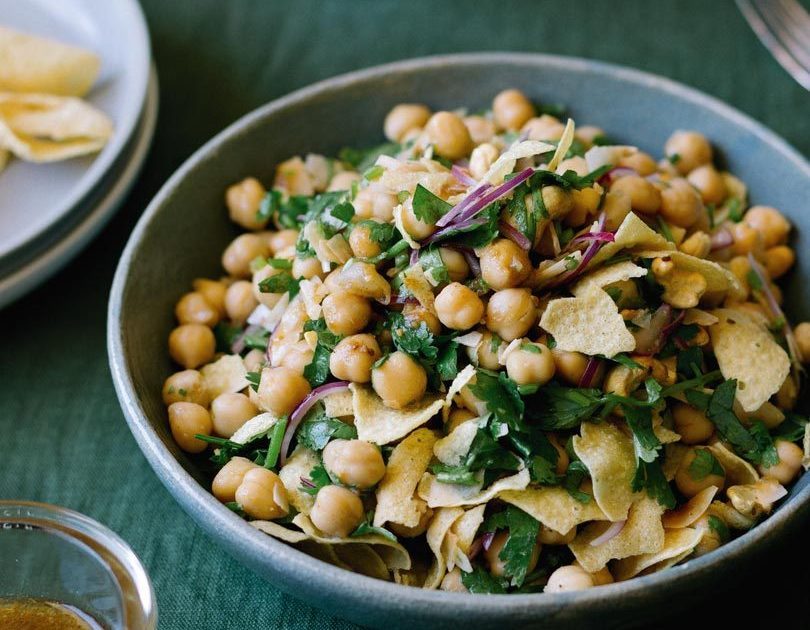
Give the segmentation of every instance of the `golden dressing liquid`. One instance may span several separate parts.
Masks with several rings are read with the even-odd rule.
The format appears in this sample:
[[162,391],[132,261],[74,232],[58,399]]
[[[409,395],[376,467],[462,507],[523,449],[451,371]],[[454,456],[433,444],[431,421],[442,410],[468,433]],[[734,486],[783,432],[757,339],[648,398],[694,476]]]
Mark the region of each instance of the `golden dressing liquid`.
[[0,630],[102,630],[102,626],[85,613],[73,607],[61,603],[43,600],[31,599],[18,599],[14,600],[0,600]]

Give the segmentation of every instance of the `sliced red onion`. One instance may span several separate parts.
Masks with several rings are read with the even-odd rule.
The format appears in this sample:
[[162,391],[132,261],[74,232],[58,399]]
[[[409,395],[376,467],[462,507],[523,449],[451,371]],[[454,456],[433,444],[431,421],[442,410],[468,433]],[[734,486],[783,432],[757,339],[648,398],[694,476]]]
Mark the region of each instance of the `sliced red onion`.
[[[597,240],[591,241],[583,254],[582,258],[576,268],[554,279],[548,286],[548,288],[554,288],[565,285],[581,275],[586,269],[588,265],[602,247],[605,241]],[[606,214],[602,212],[598,220],[596,233],[603,232],[606,219]]]
[[588,232],[575,237],[572,239],[571,243],[579,243],[585,241],[615,242],[615,236],[613,232],[601,231],[599,232]]
[[783,323],[782,331],[787,345],[791,360],[794,366],[799,372],[803,372],[801,357],[802,357],[793,330],[778,303],[770,287],[770,281],[753,255],[750,252],[748,255],[749,263],[753,272],[757,275],[763,288],[762,293],[766,300],[774,321],[779,321]]
[[473,219],[449,225],[438,230],[422,242],[423,245],[427,245],[442,239],[447,233],[462,229],[478,227],[486,224],[486,221],[482,219]]
[[[472,218],[489,205],[507,195],[524,182],[531,177],[534,172],[534,168],[530,167],[525,169],[506,182],[488,191],[479,197],[458,215],[456,222],[457,224]],[[446,214],[440,221],[448,216]],[[448,225],[447,222],[442,225]]]
[[661,330],[661,334],[664,339],[668,338],[672,333],[676,330],[683,320],[685,316],[685,310],[678,310],[673,318],[672,317],[668,324]]
[[493,541],[495,536],[495,532],[487,532],[482,536],[481,540],[482,548],[486,551],[488,551]]
[[438,220],[436,225],[440,228],[450,224],[453,221],[473,203],[492,187],[490,183],[484,182],[475,187],[466,195],[464,199],[451,209],[442,217]]
[[499,228],[502,234],[517,244],[522,249],[529,251],[531,248],[532,244],[526,236],[512,225],[505,221],[501,220],[499,223]]
[[304,486],[308,488],[314,488],[316,487],[314,483],[309,479],[305,477],[301,476],[299,478],[302,486]]
[[578,383],[578,387],[583,388],[590,388],[592,385],[596,374],[601,363],[601,360],[596,357],[590,356],[585,369]]
[[348,389],[349,383],[345,381],[340,381],[329,383],[316,388],[307,395],[291,414],[289,420],[282,443],[280,451],[280,465],[284,465],[286,460],[290,445],[297,429],[303,419],[311,408],[319,401],[329,395]]
[[409,264],[412,266],[416,264],[419,260],[419,251],[417,250],[411,250],[411,252],[409,258]]
[[638,176],[638,172],[634,169],[627,167],[615,167],[610,169],[606,172],[598,179],[598,183],[604,185],[609,184],[619,178],[634,175]]
[[590,546],[596,547],[606,543],[612,539],[620,533],[626,524],[626,520],[622,520],[614,522],[599,536],[595,538],[590,542]]
[[476,538],[470,546],[467,556],[469,560],[473,560],[480,553],[482,549],[482,542],[483,536]]
[[457,181],[467,186],[473,186],[477,184],[477,181],[471,176],[467,170],[456,164],[453,164],[451,171],[452,175],[456,178]]
[[412,295],[402,295],[398,294],[392,297],[387,306],[399,305],[414,304],[419,304],[418,300]]
[[711,236],[711,244],[710,251],[716,251],[732,245],[733,241],[733,236],[730,231],[725,228],[721,228]]

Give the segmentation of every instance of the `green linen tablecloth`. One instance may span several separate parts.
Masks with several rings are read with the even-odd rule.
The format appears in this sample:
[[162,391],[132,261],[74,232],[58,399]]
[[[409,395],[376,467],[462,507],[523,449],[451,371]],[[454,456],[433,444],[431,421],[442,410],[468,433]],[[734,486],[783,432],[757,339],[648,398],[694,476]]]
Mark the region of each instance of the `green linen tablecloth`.
[[[530,0],[390,0],[143,0],[161,83],[161,111],[155,141],[142,176],[117,217],[83,254],[43,287],[0,313],[0,497],[47,501],[73,508],[104,522],[128,540],[150,571],[157,594],[161,628],[341,628],[354,627],[286,596],[244,568],[209,540],[171,499],[144,459],[125,425],[109,375],[105,342],[106,304],[114,269],[131,229],[152,196],[176,168],[208,138],[245,113],[270,100],[315,81],[358,68],[409,57],[448,52],[494,50],[531,51],[583,56],[624,64],[674,78],[727,101],[783,135],[805,155],[810,149],[810,98],[772,59],[744,22],[731,0],[666,0],[534,2]],[[752,568],[742,592],[717,592],[710,600],[748,628],[759,618],[771,620],[774,607],[801,606],[810,586],[810,573],[795,581],[779,579],[798,556],[808,557],[805,541],[774,555],[771,562]],[[662,626],[686,617],[693,624],[709,617],[700,611],[682,611],[674,601],[670,610],[661,610]],[[742,602],[752,595],[767,608],[747,606]],[[183,256],[183,242],[178,242],[176,255]]]

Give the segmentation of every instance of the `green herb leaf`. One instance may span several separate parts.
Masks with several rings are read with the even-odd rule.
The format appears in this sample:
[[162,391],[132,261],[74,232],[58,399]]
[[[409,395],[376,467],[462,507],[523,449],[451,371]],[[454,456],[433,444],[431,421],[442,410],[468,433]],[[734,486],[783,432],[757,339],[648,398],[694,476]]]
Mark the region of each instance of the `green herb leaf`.
[[659,461],[646,462],[639,458],[635,475],[632,482],[632,490],[637,491],[645,489],[649,497],[656,500],[659,504],[668,509],[674,508],[676,504],[676,500],[671,488],[665,477],[660,465]]
[[432,363],[438,356],[438,348],[434,345],[434,337],[424,322],[420,321],[418,326],[414,327],[405,318],[402,313],[392,312],[388,318],[388,325],[395,345],[397,349],[410,355],[418,360],[424,359]]
[[377,159],[381,155],[387,155],[392,156],[399,152],[402,148],[398,143],[387,143],[366,149],[360,149],[348,147],[342,149],[337,153],[340,160],[347,163],[359,171],[362,172],[373,166]]
[[420,221],[431,224],[435,223],[452,208],[452,205],[434,194],[426,188],[420,184],[417,184],[413,197],[412,204],[414,215]]
[[420,250],[419,260],[425,274],[434,285],[449,284],[450,280],[449,272],[441,256],[439,248],[435,246],[429,246]]
[[740,200],[736,198],[732,198],[728,203],[728,217],[732,222],[738,223],[742,221],[743,215],[742,209],[742,205]]
[[735,378],[725,381],[718,386],[710,398],[706,412],[708,417],[715,426],[722,439],[731,444],[735,451],[741,456],[756,464],[762,463],[763,455],[762,445],[742,424],[733,411],[733,406],[737,384]]
[[585,478],[589,476],[589,471],[582,461],[572,460],[567,468],[563,482],[563,486],[570,496],[571,496],[579,502],[585,504],[589,503],[592,499],[591,495],[579,489],[582,482]]
[[260,222],[270,220],[281,208],[282,194],[280,190],[276,189],[270,189],[266,194],[262,200],[256,215],[256,219]]
[[269,277],[259,282],[259,290],[263,293],[270,293],[279,294],[288,293],[291,298],[296,296],[300,288],[300,281],[287,272],[283,272]]
[[310,385],[314,388],[324,384],[330,375],[329,359],[332,351],[319,341],[313,353],[312,361],[304,367],[303,376],[309,381]]
[[471,573],[463,572],[461,574],[462,583],[470,593],[479,594],[505,594],[507,591],[508,583],[505,579],[496,577],[492,575],[480,566],[476,566]]
[[488,410],[499,421],[507,425],[511,429],[520,431],[527,429],[522,419],[525,407],[516,383],[507,376],[504,372],[494,373],[479,369],[477,371],[476,382],[469,386],[473,394],[485,403]]
[[319,403],[307,415],[305,419],[298,428],[296,435],[299,443],[314,451],[321,451],[331,439],[355,439],[357,435],[356,428],[339,420],[326,415],[323,404]]
[[631,369],[642,369],[641,365],[627,355],[623,353],[619,353],[608,359],[610,360]]
[[300,488],[303,492],[315,496],[321,488],[332,484],[332,480],[323,465],[316,465],[310,472],[308,483],[302,483]]
[[808,419],[794,412],[785,412],[785,420],[779,424],[772,434],[774,438],[784,439],[791,442],[795,442],[803,439],[808,421]]
[[388,530],[380,527],[376,527],[372,525],[374,517],[374,511],[370,511],[366,516],[365,520],[350,534],[350,537],[356,537],[368,535],[376,535],[381,536],[393,542],[397,542],[396,536]]
[[437,463],[430,467],[431,472],[436,476],[437,481],[444,483],[451,484],[469,486],[475,486],[481,484],[481,475],[475,471],[471,471],[466,465],[453,466]]
[[248,381],[250,386],[254,391],[258,391],[259,386],[261,378],[261,374],[260,370],[255,372],[247,372],[246,376],[246,380]]
[[537,537],[539,532],[540,524],[535,518],[513,505],[509,505],[506,510],[506,517],[509,534],[507,541],[499,554],[499,558],[504,561],[504,573],[512,578],[511,582],[513,586],[520,587],[524,581],[531,563],[534,548],[537,543]]
[[717,459],[713,455],[710,450],[701,448],[695,450],[695,457],[688,467],[688,472],[691,478],[697,481],[700,481],[711,475],[725,476],[724,470]]
[[657,459],[661,444],[653,430],[652,415],[652,409],[649,407],[640,407],[628,405],[623,405],[626,421],[633,434],[633,441],[635,454],[637,458],[647,463],[651,463]]
[[440,350],[435,366],[441,380],[446,381],[451,381],[458,375],[458,342],[451,341]]
[[723,543],[727,542],[730,538],[730,532],[725,522],[715,515],[708,515],[708,523],[711,530],[715,532]]
[[605,401],[602,392],[596,389],[565,387],[554,384],[548,384],[539,390],[536,396],[537,403],[531,406],[529,414],[530,419],[538,423],[539,427],[545,430],[559,430],[576,428],[582,421],[592,417]]
[[264,467],[268,469],[274,469],[277,463],[286,429],[289,419],[285,416],[275,423],[270,431],[270,441],[264,463]]

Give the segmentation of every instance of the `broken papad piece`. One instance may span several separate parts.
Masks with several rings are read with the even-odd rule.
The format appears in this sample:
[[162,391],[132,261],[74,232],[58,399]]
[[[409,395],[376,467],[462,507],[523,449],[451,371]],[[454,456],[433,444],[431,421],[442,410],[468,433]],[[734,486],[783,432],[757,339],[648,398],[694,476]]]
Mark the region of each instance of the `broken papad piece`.
[[641,258],[657,258],[670,259],[676,268],[685,271],[699,273],[706,281],[706,293],[726,293],[735,300],[745,299],[745,291],[733,273],[718,263],[690,255],[680,251],[658,250],[646,250],[634,254]]
[[433,456],[433,448],[437,438],[436,432],[426,429],[418,429],[395,446],[389,457],[385,473],[376,490],[377,505],[375,511],[373,523],[374,527],[382,527],[387,521],[407,527],[416,527],[427,508],[426,502],[416,496],[416,489]]
[[676,246],[650,227],[634,213],[630,212],[624,219],[614,235],[614,240],[604,244],[590,262],[587,268],[594,268],[606,261],[622,250],[638,247],[652,248],[658,250],[674,250]]
[[627,328],[624,320],[616,304],[607,292],[595,285],[587,284],[577,297],[552,299],[548,304],[541,318],[540,327],[554,337],[558,350],[575,351],[591,356],[599,354],[609,358],[621,353],[633,351],[636,346],[635,338]]
[[309,515],[316,498],[302,489],[302,478],[308,479],[313,469],[322,464],[316,452],[303,446],[299,445],[287,459],[285,464],[279,470],[278,474],[287,492],[289,502],[300,514]]
[[543,525],[563,535],[579,524],[590,521],[603,521],[608,519],[595,500],[591,499],[587,503],[583,503],[572,497],[570,493],[560,486],[540,486],[517,491],[503,491],[497,496],[501,500],[519,508],[537,520]]
[[420,401],[406,408],[397,410],[385,406],[380,398],[369,386],[353,383],[349,386],[353,394],[353,411],[355,418],[355,425],[359,439],[382,445],[397,441],[409,434],[415,429],[426,423],[440,411],[444,405],[443,398],[427,395]]
[[736,399],[747,413],[757,410],[774,394],[779,390],[790,372],[790,359],[787,353],[774,339],[770,332],[743,313],[728,309],[716,309],[711,313],[718,317],[718,322],[708,328],[716,360],[724,379],[737,379]]
[[594,499],[609,521],[618,521],[627,518],[629,508],[637,498],[637,494],[632,491],[632,484],[636,469],[635,455],[632,440],[615,426],[607,422],[596,423],[590,422],[582,422],[579,436],[575,435],[572,440],[573,448],[577,456],[588,469],[592,482]]
[[432,508],[441,507],[453,507],[484,504],[496,497],[502,492],[509,490],[521,490],[527,487],[530,481],[529,468],[524,468],[516,474],[497,480],[487,488],[482,490],[480,486],[467,486],[456,484],[448,484],[438,481],[434,475],[426,472],[420,481],[417,490],[418,495]]
[[661,515],[664,509],[657,501],[646,496],[641,496],[630,509],[625,525],[617,535],[599,545],[592,545],[591,542],[603,534],[612,524],[608,522],[598,522],[586,525],[569,546],[576,559],[587,572],[594,573],[602,569],[610,561],[648,553],[658,553],[664,546],[664,529],[661,523]]
[[309,539],[308,535],[301,531],[293,530],[273,521],[256,520],[248,522],[251,526],[274,538],[293,544],[302,542]]
[[422,588],[433,589],[438,587],[447,571],[445,553],[443,546],[444,541],[454,522],[464,514],[464,510],[459,507],[445,507],[437,510],[434,514],[426,533],[426,541],[434,556],[426,579]]
[[662,549],[656,552],[642,554],[618,560],[611,565],[611,572],[615,580],[620,581],[629,579],[654,566],[664,561],[675,558],[683,558],[685,553],[691,552],[701,540],[703,534],[700,530],[689,528],[664,530],[664,541]]
[[240,355],[224,355],[216,361],[205,365],[200,368],[200,373],[203,379],[204,385],[209,395],[212,400],[223,393],[237,393],[248,387],[247,370]]
[[572,287],[571,292],[574,296],[580,296],[587,286],[595,286],[603,288],[617,282],[625,281],[634,278],[640,278],[647,275],[648,270],[635,264],[629,260],[615,264],[604,266],[596,270],[585,275]]

